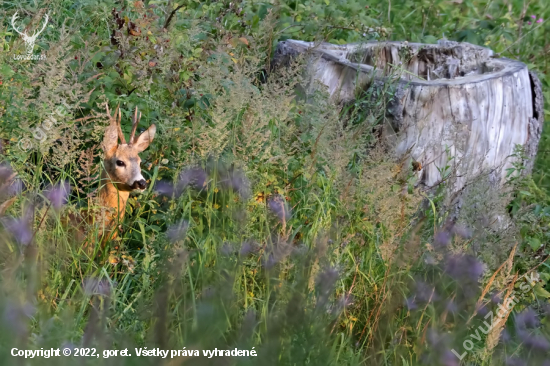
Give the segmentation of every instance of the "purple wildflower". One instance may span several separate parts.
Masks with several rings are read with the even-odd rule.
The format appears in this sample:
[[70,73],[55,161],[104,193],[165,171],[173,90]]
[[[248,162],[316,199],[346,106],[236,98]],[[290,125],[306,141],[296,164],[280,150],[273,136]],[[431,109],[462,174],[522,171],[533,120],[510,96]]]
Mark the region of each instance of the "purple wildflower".
[[188,229],[189,225],[187,221],[182,221],[181,223],[170,226],[167,231],[166,234],[168,238],[171,242],[175,242],[184,238]]
[[84,279],[83,284],[84,293],[88,296],[96,295],[100,295],[109,296],[111,292],[111,285],[108,279],[104,278],[100,279],[93,277],[88,277]]
[[509,366],[527,366],[526,362],[524,361],[519,357],[510,357],[506,359],[506,365]]
[[7,190],[8,195],[13,197],[14,196],[21,194],[25,186],[22,180],[20,179],[14,179],[10,184]]
[[338,307],[340,310],[340,311],[347,308],[351,305],[353,304],[353,297],[350,293],[350,295],[345,295],[341,296],[338,302]]
[[427,335],[427,339],[430,345],[439,352],[442,351],[449,342],[450,341],[449,334],[442,332],[438,331],[437,329],[431,328],[430,328]]
[[255,323],[256,321],[256,316],[255,312],[251,307],[246,313],[243,320],[243,323]]
[[180,194],[182,190],[188,186],[192,186],[198,189],[203,188],[206,184],[208,178],[206,172],[202,168],[198,167],[191,167],[186,169],[180,174],[177,192],[177,194]]
[[271,253],[269,258],[275,262],[273,263],[278,263],[284,260],[291,254],[294,248],[292,244],[289,243],[284,240],[280,240],[279,238],[274,238],[273,244],[269,249],[269,253]]
[[405,303],[409,311],[410,310],[414,310],[418,308],[414,297],[410,297],[405,300]]
[[256,315],[254,311],[255,310],[249,309],[246,313],[243,319],[241,331],[242,336],[246,339],[252,336],[255,327],[257,322],[256,321]]
[[544,19],[540,18],[535,22],[537,23],[541,23],[544,21],[542,20]]
[[174,185],[172,183],[165,181],[159,181],[155,183],[154,190],[156,193],[167,196],[172,196],[172,195],[175,191]]
[[446,306],[446,310],[453,314],[457,312],[458,311],[458,307],[454,301],[450,299],[447,302]]
[[512,339],[512,338],[509,332],[505,329],[503,329],[501,334],[500,337],[501,341],[504,343],[509,343]]
[[532,20],[533,19],[536,19],[536,15],[531,15]]
[[257,244],[253,242],[249,241],[245,241],[247,242],[244,242],[241,248],[240,253],[241,256],[245,256],[252,252],[256,251],[257,249]]
[[328,294],[333,288],[338,278],[338,271],[334,268],[331,267],[326,269],[325,271],[321,272],[317,278],[317,283],[319,286],[320,292],[324,294]]
[[439,298],[436,292],[434,287],[429,285],[422,281],[418,281],[415,285],[415,296],[417,300],[423,303],[428,303],[434,301],[435,301]]
[[533,23],[530,21],[528,21],[528,25],[531,25]]
[[0,199],[4,200],[5,196],[12,197],[19,194],[23,189],[23,182],[19,179],[13,179],[16,175],[8,164],[0,163]]
[[263,266],[268,270],[274,267],[277,262],[275,258],[273,253],[269,253],[271,254],[267,255],[267,259],[264,259],[263,262]]
[[550,348],[550,344],[547,339],[543,336],[537,335],[530,335],[527,331],[518,330],[518,334],[522,340],[525,347],[531,350],[547,352]]
[[1,164],[0,165],[0,183],[4,183],[4,181],[8,180],[8,179],[13,173],[13,171],[10,166],[4,163],[3,163]]
[[450,243],[452,236],[450,232],[444,228],[443,228],[436,233],[434,237],[434,245],[436,248],[440,248],[445,247]]
[[251,196],[250,184],[245,174],[242,170],[238,169],[233,171],[230,171],[224,176],[220,179],[220,184],[223,188],[227,189],[231,189],[238,193],[243,199],[247,199]]
[[65,181],[63,183],[57,184],[52,187],[46,191],[46,196],[48,200],[50,200],[52,206],[57,212],[67,203],[69,194],[71,189],[69,182]]
[[455,354],[451,351],[449,350],[445,350],[440,359],[442,365],[445,366],[459,366],[459,361]]
[[27,208],[24,215],[20,218],[3,218],[2,221],[6,229],[14,238],[19,244],[21,246],[28,246],[32,242],[34,235],[32,230],[32,226],[33,208]]
[[474,257],[469,255],[453,255],[448,258],[446,262],[445,271],[446,273],[456,280],[462,280],[467,279],[473,281],[477,281],[484,271],[484,265]]
[[518,327],[518,328],[523,329],[528,328],[534,328],[538,326],[539,325],[539,321],[536,314],[534,310],[530,308],[528,308],[516,316],[516,323]]
[[309,249],[305,244],[301,243],[302,244],[293,247],[292,254],[297,256],[302,257],[308,253]]
[[476,309],[478,315],[483,317],[489,313],[489,310],[486,305],[480,304]]
[[434,346],[438,345],[441,340],[440,334],[435,330],[436,329],[431,328],[428,331],[427,338],[430,345]]
[[17,335],[22,336],[26,333],[27,329],[28,319],[34,315],[36,308],[32,304],[28,303],[22,304],[17,304],[10,302],[8,302],[5,307],[4,312],[4,322],[9,325],[12,329]]
[[317,282],[319,294],[316,305],[317,308],[320,309],[324,308],[328,303],[329,298],[331,293],[334,289],[334,287],[338,278],[338,271],[334,268],[326,268],[317,278]]
[[226,242],[224,242],[221,248],[221,251],[222,255],[226,256],[230,256],[234,251],[230,243]]
[[290,209],[287,204],[285,198],[280,195],[275,195],[274,197],[268,200],[268,207],[281,221],[285,222],[289,219],[291,214]]

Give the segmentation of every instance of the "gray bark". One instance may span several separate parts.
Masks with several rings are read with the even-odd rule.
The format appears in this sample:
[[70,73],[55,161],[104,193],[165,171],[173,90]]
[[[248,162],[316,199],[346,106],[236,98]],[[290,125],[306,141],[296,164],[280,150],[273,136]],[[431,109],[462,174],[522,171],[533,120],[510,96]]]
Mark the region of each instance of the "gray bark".
[[279,42],[273,62],[274,67],[284,66],[291,58],[304,53],[308,56],[307,70],[312,78],[325,86],[332,97],[338,102],[353,101],[359,91],[389,83],[395,86],[393,98],[387,109],[389,121],[387,138],[392,139],[397,157],[405,156],[422,164],[422,169],[416,173],[421,184],[432,187],[441,181],[440,169],[450,164],[454,173],[451,191],[458,192],[478,175],[489,173],[494,184],[499,185],[505,181],[508,168],[512,166],[512,155],[515,145],[523,146],[526,154],[525,171],[531,171],[540,138],[543,120],[543,102],[540,82],[536,75],[530,72],[525,64],[514,60],[496,57],[490,49],[466,43],[442,41],[435,45],[400,42],[389,42],[339,45],[319,44],[293,40]]

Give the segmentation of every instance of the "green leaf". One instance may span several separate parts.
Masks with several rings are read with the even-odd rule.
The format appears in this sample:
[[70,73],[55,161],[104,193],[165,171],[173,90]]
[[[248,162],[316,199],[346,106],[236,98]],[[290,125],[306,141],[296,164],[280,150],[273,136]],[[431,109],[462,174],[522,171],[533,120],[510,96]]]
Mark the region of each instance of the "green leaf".
[[10,66],[6,64],[0,66],[0,75],[1,75],[6,78],[7,78],[11,77],[14,73]]
[[543,297],[547,299],[550,298],[550,292],[546,291],[542,286],[540,283],[537,283],[534,288],[534,293],[538,296]]
[[155,214],[150,217],[150,221],[154,221],[161,220],[165,219],[166,215],[167,214],[162,214],[159,213]]
[[184,80],[182,81],[188,81],[191,76],[191,72],[187,71],[182,71],[184,72],[180,72],[180,79]]
[[541,246],[541,243],[539,239],[535,238],[528,238],[528,242],[530,246],[533,250],[534,251],[538,250]]
[[158,233],[162,230],[161,229],[159,226],[155,225],[150,225],[147,227],[148,231],[153,231],[157,233]]

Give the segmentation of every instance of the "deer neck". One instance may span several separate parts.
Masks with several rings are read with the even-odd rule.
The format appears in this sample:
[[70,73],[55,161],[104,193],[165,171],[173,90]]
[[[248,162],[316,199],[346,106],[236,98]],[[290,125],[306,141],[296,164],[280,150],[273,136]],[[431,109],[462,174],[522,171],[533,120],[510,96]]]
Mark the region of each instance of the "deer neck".
[[101,188],[99,194],[99,202],[100,206],[104,208],[111,209],[114,214],[108,216],[109,218],[107,221],[110,223],[113,219],[116,220],[121,221],[124,216],[126,206],[130,193],[129,191],[122,191],[118,190],[116,186],[112,183],[107,173],[103,172],[101,176]]

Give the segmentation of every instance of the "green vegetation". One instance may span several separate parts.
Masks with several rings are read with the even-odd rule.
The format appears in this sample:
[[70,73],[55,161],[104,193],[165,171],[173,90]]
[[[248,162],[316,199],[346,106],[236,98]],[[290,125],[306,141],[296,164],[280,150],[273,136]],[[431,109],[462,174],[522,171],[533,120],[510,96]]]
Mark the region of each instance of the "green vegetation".
[[[433,43],[442,38],[485,45],[506,57],[520,59],[539,73],[547,101],[550,96],[548,7],[545,0],[368,1],[364,0],[258,1],[178,1],[0,1],[0,132],[1,144],[0,204],[15,196],[0,222],[0,364],[99,364],[358,365],[547,365],[550,346],[549,295],[550,267],[547,263],[550,221],[549,130],[544,130],[533,177],[521,176],[522,164],[515,165],[504,193],[489,194],[483,181],[477,185],[457,222],[450,222],[444,187],[429,194],[414,188],[412,168],[393,160],[377,137],[393,89],[389,86],[383,95],[362,95],[354,105],[334,106],[322,91],[300,89],[302,58],[285,68],[271,71],[270,62],[276,43],[287,38],[343,43],[390,39]],[[119,236],[92,254],[74,237],[66,214],[94,206],[99,180],[106,105],[122,108],[124,133],[129,134],[134,107],[142,112],[140,131],[155,123],[158,135],[142,156],[142,172],[150,185],[142,194],[131,197]],[[26,53],[25,44],[9,23],[17,10],[19,28],[38,29],[47,11],[50,23],[37,39],[34,53],[47,56],[44,61],[14,59]],[[11,355],[12,349],[93,348],[99,357],[62,357],[24,359]],[[137,357],[135,348],[200,351],[200,357]],[[203,349],[250,350],[254,347],[257,357],[203,357]],[[500,324],[495,313],[512,295],[516,291],[514,308]],[[103,351],[127,349],[132,357],[103,358]],[[490,224],[496,214],[510,219],[498,229]],[[102,232],[92,225],[86,234],[94,241]],[[495,314],[491,331],[484,323],[491,311]],[[13,170],[19,184],[7,185]],[[64,196],[64,181],[73,188]]]

